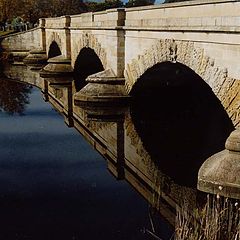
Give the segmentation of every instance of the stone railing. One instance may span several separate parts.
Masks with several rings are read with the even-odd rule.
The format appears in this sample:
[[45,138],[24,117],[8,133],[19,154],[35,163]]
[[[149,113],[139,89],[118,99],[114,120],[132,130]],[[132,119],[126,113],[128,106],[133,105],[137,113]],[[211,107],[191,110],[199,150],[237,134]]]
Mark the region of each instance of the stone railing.
[[[92,12],[80,14],[78,15],[69,16],[65,16],[53,18],[46,18],[45,21],[45,27],[48,28],[60,29],[69,27],[72,29],[96,28],[113,28],[121,26],[123,26],[125,21],[125,9],[110,9],[105,11],[97,12],[92,13]],[[41,26],[44,26],[44,19],[41,19]]]
[[46,18],[45,21],[45,27],[48,28],[52,28],[57,29],[66,28],[70,26],[70,16],[60,16],[62,17],[50,18]]
[[193,31],[205,31],[230,32],[228,31],[240,32],[240,18],[239,13],[240,5],[240,1],[228,0],[223,1],[221,0],[205,0],[203,1],[190,1],[141,7],[129,8],[110,9],[105,11],[85,13],[71,16],[65,16],[54,18],[47,18],[45,24],[45,28],[54,28],[56,29],[69,27],[73,29],[94,28],[114,28],[123,26],[127,29],[143,29],[147,30],[151,29],[162,30]]
[[93,13],[91,12],[89,13],[85,13],[77,15],[75,15],[71,16],[71,22],[70,24],[71,28],[88,27],[92,27],[93,23]]
[[132,8],[126,9],[126,17],[125,26],[126,28],[153,29],[161,30],[202,31],[235,31],[233,32],[240,31],[240,17],[239,12],[240,6],[240,2],[236,1],[229,0],[225,1],[213,0],[215,1],[192,1],[176,3],[158,5],[147,7],[142,7]]

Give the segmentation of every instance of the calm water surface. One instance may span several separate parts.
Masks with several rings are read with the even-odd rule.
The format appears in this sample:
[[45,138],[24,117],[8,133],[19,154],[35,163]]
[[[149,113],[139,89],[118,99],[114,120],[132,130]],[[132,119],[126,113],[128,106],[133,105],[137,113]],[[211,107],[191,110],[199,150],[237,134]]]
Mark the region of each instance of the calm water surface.
[[[36,72],[32,72],[24,66],[13,70],[9,69],[0,78],[0,220],[0,239],[18,239],[23,240],[54,239],[106,239],[117,240],[158,239],[169,240],[173,234],[176,209],[187,203],[190,211],[202,204],[205,195],[196,190],[198,171],[202,163],[211,155],[223,149],[226,138],[233,129],[232,123],[218,100],[209,88],[198,76],[179,64],[172,65],[168,63],[157,66],[147,71],[135,85],[132,92],[133,101],[124,112],[115,119],[108,119],[101,108],[101,114],[74,106],[74,113],[82,119],[74,119],[75,127],[92,141],[92,145],[104,154],[106,159],[96,152],[74,128],[69,128],[64,124],[64,120],[50,104],[43,101],[41,93],[37,88],[22,83],[10,81],[7,77],[36,84],[41,80]],[[71,104],[68,98],[64,99],[64,86],[49,86],[52,104],[64,103]],[[114,111],[108,108],[111,118]],[[150,234],[155,231],[156,237]]]
[[[133,188],[124,181],[116,181],[107,170],[105,161],[83,138],[76,130],[66,127],[61,116],[48,104],[43,101],[40,91],[36,88],[25,85],[22,96],[18,97],[19,101],[24,101],[29,103],[17,109],[18,113],[14,113],[14,105],[11,112],[11,100],[1,101],[0,126],[0,239],[54,239],[152,239],[142,232],[144,228],[150,228],[149,211],[149,205]],[[169,239],[172,229],[159,217],[156,222],[160,223],[159,229],[162,239]],[[22,83],[14,83],[10,82],[8,88],[21,88]]]

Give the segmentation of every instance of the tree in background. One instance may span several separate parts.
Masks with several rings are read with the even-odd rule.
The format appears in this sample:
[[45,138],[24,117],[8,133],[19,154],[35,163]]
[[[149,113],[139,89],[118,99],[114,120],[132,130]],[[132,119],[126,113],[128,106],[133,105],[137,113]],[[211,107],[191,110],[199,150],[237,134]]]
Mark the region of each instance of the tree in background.
[[24,84],[18,82],[10,81],[9,79],[5,79],[0,77],[1,86],[0,91],[0,112],[5,112],[10,115],[15,114],[23,115],[27,104],[29,103],[29,95],[31,92],[32,86],[25,84]]
[[9,19],[12,19],[14,16],[17,9],[18,3],[18,1],[16,0],[0,0],[0,21],[5,22]]
[[140,6],[153,5],[155,1],[156,0],[129,0],[125,5],[125,7],[135,7]]
[[118,8],[123,7],[123,2],[120,0],[107,0],[104,2],[87,2],[85,3],[87,8],[88,13],[89,12],[102,11],[108,9],[114,8]]
[[86,11],[86,7],[82,0],[0,0],[0,22],[5,22],[9,19],[11,21],[18,16],[31,23],[36,23],[40,17],[54,17],[58,16],[67,15],[78,14]]
[[[12,22],[13,19],[20,17],[24,22],[28,22],[33,24],[37,22],[39,18],[46,17],[54,17],[66,15],[71,15],[89,11],[101,11],[112,8],[129,7],[141,6],[154,4],[154,0],[130,0],[124,5],[121,0],[107,0],[103,2],[83,2],[83,0],[0,0],[0,24],[6,23],[6,21]],[[165,0],[168,1],[175,1],[173,0]]]
[[84,12],[86,12],[86,5],[80,0],[51,0],[52,4],[51,5],[51,16],[58,16],[69,15],[78,14]]

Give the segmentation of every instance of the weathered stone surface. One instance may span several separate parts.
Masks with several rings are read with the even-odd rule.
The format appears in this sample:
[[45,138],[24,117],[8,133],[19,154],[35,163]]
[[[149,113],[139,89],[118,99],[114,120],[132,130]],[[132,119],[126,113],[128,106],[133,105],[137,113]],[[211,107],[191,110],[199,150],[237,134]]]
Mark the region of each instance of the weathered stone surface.
[[85,106],[85,105],[96,104],[110,104],[112,107],[112,104],[118,104],[116,105],[128,103],[129,97],[126,92],[124,84],[124,79],[115,77],[112,70],[106,70],[104,71],[99,73],[99,77],[98,74],[94,74],[88,77],[87,81],[89,82],[87,85],[74,95],[74,101],[76,105]]
[[60,76],[56,77],[52,76],[54,77],[47,77],[45,78],[50,84],[51,85],[56,87],[59,88],[65,87],[65,85],[68,85],[72,83],[73,82],[73,78],[68,76]]
[[239,107],[240,101],[239,95],[240,87],[240,81],[229,77],[227,69],[216,66],[215,61],[204,54],[204,49],[195,46],[194,42],[184,41],[176,41],[172,39],[163,39],[159,40],[156,40],[154,44],[141,55],[138,55],[138,60],[134,59],[128,64],[126,66],[124,73],[126,80],[126,88],[128,93],[129,93],[142,74],[155,65],[155,64],[167,61],[181,63],[189,67],[201,77],[212,89],[212,90],[222,103],[232,121],[236,127],[240,125],[240,121],[239,117],[240,113]]
[[169,61],[182,63],[197,73],[212,89],[221,102],[236,127],[240,126],[239,111],[239,92],[240,70],[239,66],[240,46],[240,20],[239,16],[240,1],[233,1],[208,0],[204,1],[196,1],[135,8],[123,9],[116,9],[94,13],[87,13],[74,16],[66,16],[55,18],[41,19],[39,28],[26,32],[6,37],[1,43],[4,50],[11,53],[18,60],[22,59],[23,54],[34,48],[44,49],[48,55],[51,44],[55,41],[65,59],[71,59],[72,68],[82,48],[92,48],[102,62],[104,69],[112,69],[116,77],[121,78],[125,77],[127,94],[131,91],[132,87],[145,71],[158,63]]
[[30,51],[28,56],[23,59],[23,61],[25,64],[34,66],[38,65],[42,66],[40,65],[45,64],[47,63],[47,56],[45,51],[41,49],[35,49]]
[[28,31],[24,32],[21,32],[10,35],[6,37],[2,40],[1,45],[3,49],[9,52],[18,50],[24,51],[22,50],[29,51],[32,49],[41,49],[42,47],[41,39],[40,34],[41,36],[41,29],[39,28],[35,28],[37,29],[32,29]]
[[73,70],[71,66],[71,61],[68,59],[64,58],[64,56],[58,56],[48,60],[48,64],[40,71],[40,76],[45,78],[60,77],[71,76],[73,72]]
[[232,132],[226,142],[226,149],[214,155],[205,161],[205,162],[201,167],[199,171],[198,178],[198,189],[202,191],[217,194],[228,197],[240,199],[240,174],[239,176],[240,170],[240,129],[239,129]]
[[104,50],[101,44],[100,44],[98,39],[96,35],[95,37],[91,32],[85,30],[76,38],[78,39],[73,39],[73,45],[74,53],[72,53],[73,57],[72,61],[75,62],[78,54],[81,50],[82,49],[86,47],[89,48],[93,49],[95,52],[99,57],[105,69],[107,68],[107,54],[105,48]]

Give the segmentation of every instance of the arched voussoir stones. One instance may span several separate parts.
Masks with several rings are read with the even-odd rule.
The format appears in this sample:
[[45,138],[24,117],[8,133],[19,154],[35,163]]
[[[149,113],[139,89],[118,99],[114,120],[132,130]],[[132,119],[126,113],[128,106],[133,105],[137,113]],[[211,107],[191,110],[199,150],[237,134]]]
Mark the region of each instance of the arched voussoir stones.
[[95,36],[87,32],[84,32],[79,39],[74,45],[73,48],[75,53],[74,56],[74,63],[76,60],[78,55],[83,48],[89,48],[93,49],[101,61],[102,65],[103,65],[104,69],[107,69],[107,55],[105,50],[101,45],[98,40]]
[[152,48],[146,50],[144,54],[139,55],[137,59],[133,59],[126,67],[124,73],[126,81],[126,89],[129,94],[134,85],[145,72],[156,64],[163,62],[178,62],[190,68],[204,80],[211,88],[222,104],[232,121],[235,127],[240,127],[240,80],[235,79],[230,77],[226,68],[221,68],[215,65],[215,61],[204,53],[204,49],[195,46],[194,42],[186,41],[179,41],[171,39],[157,40],[151,47]]

